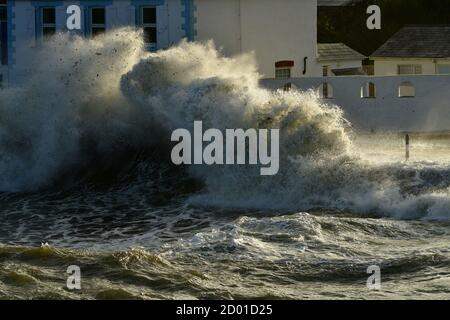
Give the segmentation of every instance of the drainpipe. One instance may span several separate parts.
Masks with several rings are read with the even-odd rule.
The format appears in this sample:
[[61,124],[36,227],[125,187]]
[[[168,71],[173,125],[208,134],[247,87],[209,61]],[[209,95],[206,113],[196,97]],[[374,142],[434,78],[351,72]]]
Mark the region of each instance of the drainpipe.
[[305,75],[307,71],[307,61],[308,57],[304,57],[304,62],[303,71],[303,75]]

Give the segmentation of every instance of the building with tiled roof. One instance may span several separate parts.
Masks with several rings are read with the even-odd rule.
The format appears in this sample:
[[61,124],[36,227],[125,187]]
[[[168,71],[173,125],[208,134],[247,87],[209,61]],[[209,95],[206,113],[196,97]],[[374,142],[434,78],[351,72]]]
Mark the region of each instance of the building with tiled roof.
[[416,74],[450,74],[450,25],[407,25],[401,29],[396,33],[371,55],[375,65],[375,75],[393,75]]
[[318,56],[317,61],[323,68],[323,75],[328,76],[337,75],[335,76],[346,75],[363,75],[362,62],[366,57],[358,52],[342,43],[318,43]]

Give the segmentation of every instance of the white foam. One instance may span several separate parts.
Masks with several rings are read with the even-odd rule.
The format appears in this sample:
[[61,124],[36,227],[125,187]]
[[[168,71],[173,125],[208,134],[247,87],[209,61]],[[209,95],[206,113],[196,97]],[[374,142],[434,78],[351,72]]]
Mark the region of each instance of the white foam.
[[[280,173],[273,177],[260,177],[258,168],[247,166],[231,166],[221,167],[193,166],[189,168],[191,174],[205,181],[206,189],[204,193],[190,198],[195,204],[253,208],[303,210],[313,207],[328,207],[346,209],[361,213],[375,213],[400,217],[447,219],[450,215],[450,198],[447,190],[420,190],[419,194],[410,192],[407,185],[422,184],[420,173],[428,170],[424,165],[415,169],[418,176],[406,175],[410,170],[401,164],[381,165],[360,160],[355,154],[341,108],[326,104],[312,91],[271,92],[259,87],[255,61],[251,55],[223,58],[212,43],[199,44],[184,42],[170,49],[149,54],[142,51],[141,34],[124,28],[92,40],[59,35],[34,57],[36,63],[29,80],[23,87],[0,91],[0,191],[28,190],[47,184],[63,169],[70,165],[76,165],[84,159],[83,142],[87,139],[102,153],[118,147],[121,142],[146,145],[150,139],[166,139],[164,133],[177,128],[191,128],[195,120],[203,121],[204,126],[223,130],[229,128],[280,128]],[[446,175],[448,168],[437,168],[438,174]]]

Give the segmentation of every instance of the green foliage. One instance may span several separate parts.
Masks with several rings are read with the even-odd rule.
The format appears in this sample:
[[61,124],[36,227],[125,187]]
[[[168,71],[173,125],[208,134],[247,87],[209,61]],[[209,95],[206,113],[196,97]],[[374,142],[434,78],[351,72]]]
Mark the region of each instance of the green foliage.
[[[354,0],[351,6],[341,7],[319,7],[318,22],[318,42],[324,43],[335,42],[342,42],[354,49],[368,56],[371,54],[403,26],[407,24],[450,24],[450,0],[364,0],[358,1]],[[366,12],[367,7],[374,4],[381,7],[382,30],[369,30],[366,25],[366,21],[369,16]]]

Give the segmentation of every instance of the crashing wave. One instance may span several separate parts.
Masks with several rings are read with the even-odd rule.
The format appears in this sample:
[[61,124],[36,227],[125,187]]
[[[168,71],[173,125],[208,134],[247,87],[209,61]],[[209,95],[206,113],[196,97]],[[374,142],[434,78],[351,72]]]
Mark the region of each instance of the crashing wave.
[[[398,217],[445,219],[450,216],[450,195],[446,185],[430,190],[433,181],[423,180],[420,173],[427,168],[417,168],[415,177],[402,174],[408,170],[399,165],[379,166],[362,161],[356,156],[341,108],[324,103],[313,91],[273,92],[260,87],[256,64],[251,54],[228,58],[221,55],[211,42],[201,44],[184,42],[167,50],[152,53],[144,52],[141,34],[130,29],[120,29],[91,40],[59,33],[31,58],[34,63],[28,80],[21,86],[0,91],[0,191],[31,191],[48,186],[70,173],[101,167],[105,163],[131,158],[133,154],[143,150],[162,156],[149,158],[144,161],[170,161],[170,131],[179,128],[192,129],[194,121],[202,121],[205,128],[216,128],[222,130],[229,128],[280,128],[280,171],[274,177],[260,176],[258,168],[246,165],[232,166],[191,166],[187,168],[189,174],[202,182],[204,186],[202,192],[193,194],[190,199],[191,203],[210,206],[274,209],[304,210],[315,207],[343,209],[365,214],[373,213]],[[413,191],[407,185],[412,178],[418,184]],[[449,168],[441,168],[441,174],[445,176]]]

